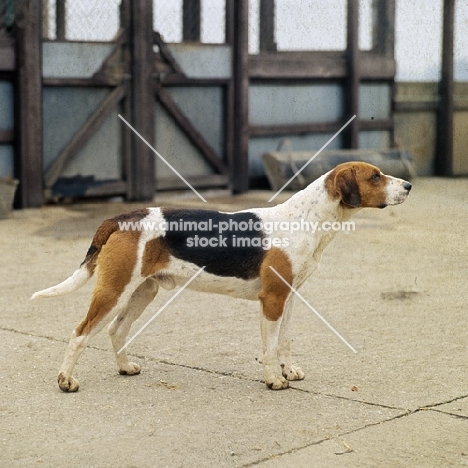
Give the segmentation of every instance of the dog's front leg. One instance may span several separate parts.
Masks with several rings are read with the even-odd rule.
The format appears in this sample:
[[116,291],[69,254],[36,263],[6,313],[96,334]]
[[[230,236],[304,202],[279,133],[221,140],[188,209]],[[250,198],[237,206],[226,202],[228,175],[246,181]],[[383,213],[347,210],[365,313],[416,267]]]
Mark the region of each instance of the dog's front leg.
[[264,311],[262,309],[261,316],[261,331],[263,346],[263,366],[266,385],[270,388],[276,390],[287,388],[289,386],[289,382],[279,374],[278,351],[278,343],[282,319],[280,316],[277,320],[269,320],[265,315]]
[[278,343],[278,359],[282,370],[282,374],[288,381],[297,380],[303,380],[305,376],[304,372],[299,367],[292,365],[291,350],[291,322],[293,303],[294,295],[291,294],[288,298],[285,304],[280,329]]

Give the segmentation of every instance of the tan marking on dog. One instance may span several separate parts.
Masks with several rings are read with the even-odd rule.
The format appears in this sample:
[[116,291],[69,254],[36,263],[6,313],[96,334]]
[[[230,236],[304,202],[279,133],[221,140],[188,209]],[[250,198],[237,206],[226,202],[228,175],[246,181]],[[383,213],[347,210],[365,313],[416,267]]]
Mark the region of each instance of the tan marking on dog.
[[271,265],[284,279],[288,284],[292,284],[293,278],[292,267],[291,262],[287,254],[279,248],[272,248],[266,253],[260,269],[260,276],[262,288],[259,294],[259,300],[261,301],[263,313],[268,320],[272,321],[276,321],[282,316],[285,302],[291,291],[291,290],[282,280],[270,267]]
[[325,185],[326,189],[332,198],[340,198],[344,207],[358,208],[373,207],[382,207],[387,205],[387,198],[385,190],[388,180],[387,176],[383,175],[379,168],[366,163],[356,162],[351,162],[338,165],[327,177],[325,181]]
[[91,277],[94,273],[97,259],[102,248],[106,243],[111,235],[116,231],[119,230],[119,222],[134,221],[134,222],[139,221],[144,218],[149,214],[149,210],[145,208],[145,209],[136,210],[131,212],[122,214],[106,220],[101,223],[94,236],[90,247],[83,263],[84,263]]
[[86,317],[75,330],[76,336],[86,335],[114,308],[123,292],[125,288],[129,283],[136,264],[138,244],[140,236],[140,232],[136,231],[118,231],[111,235],[101,250],[97,261],[98,269],[98,274],[90,306]]
[[146,242],[143,254],[142,260],[141,275],[145,277],[151,276],[155,274],[159,271],[167,267],[170,257],[169,253],[162,243],[160,238],[155,238]]

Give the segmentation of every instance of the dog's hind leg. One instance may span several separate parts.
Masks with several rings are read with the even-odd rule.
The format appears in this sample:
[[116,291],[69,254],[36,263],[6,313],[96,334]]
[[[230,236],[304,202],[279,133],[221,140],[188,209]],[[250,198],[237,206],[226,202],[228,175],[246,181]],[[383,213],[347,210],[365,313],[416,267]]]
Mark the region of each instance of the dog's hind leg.
[[125,346],[126,338],[134,321],[141,315],[148,305],[152,302],[158,291],[159,286],[156,280],[149,278],[138,287],[131,297],[126,308],[120,312],[110,325],[108,331],[111,338],[112,344],[114,350],[119,374],[125,375],[135,375],[140,373],[140,366],[135,363],[129,362],[126,348],[122,349]]
[[[58,384],[61,390],[65,392],[74,392],[78,390],[79,386],[79,382],[73,377],[72,373],[78,359],[81,354],[87,346],[91,338],[108,325],[117,314],[126,307],[130,293],[122,294],[117,301],[108,289],[104,290],[96,287],[86,318],[78,325],[73,332],[66,350],[64,359],[58,375]],[[129,284],[126,289],[134,288],[137,286]]]
[[58,385],[63,392],[74,392],[78,390],[79,382],[72,376],[74,367],[79,357],[86,347],[90,339],[113,320],[121,311],[126,309],[128,303],[133,293],[145,279],[133,274],[136,264],[137,238],[132,232],[120,232],[111,236],[99,255],[98,262],[98,273],[96,283],[87,316],[75,329],[70,339],[58,377]]

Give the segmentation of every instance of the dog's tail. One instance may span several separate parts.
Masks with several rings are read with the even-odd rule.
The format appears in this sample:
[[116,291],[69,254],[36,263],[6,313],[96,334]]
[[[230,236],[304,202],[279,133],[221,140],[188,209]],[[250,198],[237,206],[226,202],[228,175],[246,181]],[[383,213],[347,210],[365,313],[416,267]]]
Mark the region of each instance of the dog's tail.
[[63,295],[76,291],[84,285],[93,275],[96,267],[97,259],[102,248],[106,243],[109,238],[119,227],[118,222],[114,219],[110,219],[103,222],[96,232],[85,258],[78,269],[68,278],[59,284],[37,292],[32,295],[31,299],[42,297],[49,297]]

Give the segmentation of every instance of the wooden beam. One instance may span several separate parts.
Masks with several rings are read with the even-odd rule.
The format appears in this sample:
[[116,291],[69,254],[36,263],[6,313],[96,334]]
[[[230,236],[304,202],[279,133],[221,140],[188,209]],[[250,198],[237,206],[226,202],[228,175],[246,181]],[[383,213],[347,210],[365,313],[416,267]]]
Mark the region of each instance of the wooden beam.
[[189,87],[193,86],[197,87],[208,86],[206,87],[219,86],[226,86],[230,81],[230,79],[222,78],[188,78],[184,75],[173,74],[169,74],[169,75],[162,77],[159,81],[162,86],[167,87],[175,87],[180,86],[185,87]]
[[[348,73],[346,91],[346,118],[350,118],[354,115],[359,116],[359,89],[360,81],[359,58],[359,0],[348,0],[347,5],[347,65]],[[358,120],[356,117],[349,125],[345,132],[348,148],[353,149],[358,148],[359,142],[359,135]]]
[[260,0],[260,22],[259,47],[260,51],[271,52],[276,52],[277,48],[275,41],[275,37],[274,33],[275,29],[275,0]]
[[[262,53],[249,56],[249,79],[309,80],[308,79],[326,80],[335,79],[340,80],[347,77],[348,73],[346,53],[340,52],[292,52]],[[360,52],[358,59],[361,80],[393,80],[396,69],[395,60],[379,56],[369,52]]]
[[[153,69],[153,4],[152,0],[131,1],[131,45],[132,63],[131,67],[132,87],[132,113],[130,119],[132,125],[151,145],[155,145],[154,102],[153,81],[152,77]],[[150,200],[154,197],[155,185],[155,159],[153,152],[136,134],[132,133],[132,153],[129,183],[129,197],[133,200]]]
[[169,48],[162,38],[159,32],[153,30],[153,38],[154,44],[158,45],[160,55],[169,65],[172,69],[173,73],[179,74],[185,76],[183,71],[177,62]]
[[[345,122],[324,122],[320,123],[287,124],[277,125],[251,125],[249,128],[249,133],[250,137],[274,136],[295,135],[301,135],[313,133],[333,133],[340,129]],[[362,120],[358,122],[358,130],[393,130],[393,119],[379,119],[377,120]]]
[[242,193],[248,191],[249,183],[248,144],[249,137],[248,130],[248,104],[249,82],[248,26],[248,0],[237,0],[234,5],[234,14],[233,69],[234,104],[233,113],[233,150],[232,173],[232,189],[233,193]]
[[392,117],[387,119],[362,120],[358,121],[358,129],[365,131],[392,131],[394,128],[394,123]]
[[47,77],[42,79],[43,86],[60,87],[62,86],[67,87],[88,87],[99,86],[114,87],[120,83],[121,79],[117,81],[116,77],[105,76],[101,75],[97,75],[90,78],[59,78]]
[[15,48],[13,40],[9,40],[4,42],[0,42],[0,71],[14,71],[16,68],[16,63]]
[[453,153],[454,105],[454,32],[455,10],[455,0],[444,0],[443,19],[442,52],[442,71],[439,91],[440,97],[440,104],[438,118],[438,136],[437,149],[435,159],[435,171],[437,175],[448,176],[453,174]]
[[0,144],[6,144],[13,143],[15,138],[14,130],[0,130]]
[[66,166],[77,154],[95,133],[125,95],[125,87],[122,85],[113,90],[94,111],[83,126],[75,133],[70,141],[61,151],[57,158],[54,160],[46,171],[44,177],[46,188],[52,187],[59,177],[61,173]]
[[[203,188],[226,187],[229,182],[227,175],[211,174],[208,175],[196,176],[186,176],[185,179],[195,188]],[[178,177],[171,177],[157,180],[157,191],[162,190],[187,189],[187,185]]]
[[201,0],[183,0],[183,10],[182,14],[183,26],[183,42],[200,42],[201,30]]
[[42,86],[41,82],[42,68],[42,0],[17,0],[16,5],[16,37],[18,64],[17,72],[16,129],[17,145],[16,149],[15,172],[20,181],[18,192],[19,198],[17,206],[24,207],[41,206],[43,201],[42,173],[43,169],[42,146]]
[[172,99],[169,94],[164,91],[161,87],[157,86],[155,88],[156,95],[158,99],[171,116],[176,122],[194,145],[202,154],[205,159],[214,169],[223,174],[227,173],[226,168],[221,159],[216,153],[214,149],[208,144],[204,138],[195,128],[187,117],[183,113]]
[[326,122],[322,123],[287,124],[275,125],[253,125],[249,126],[249,134],[251,137],[272,136],[297,135],[302,135],[310,133],[333,133],[340,129],[344,122]]

